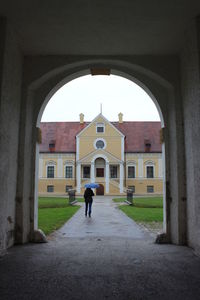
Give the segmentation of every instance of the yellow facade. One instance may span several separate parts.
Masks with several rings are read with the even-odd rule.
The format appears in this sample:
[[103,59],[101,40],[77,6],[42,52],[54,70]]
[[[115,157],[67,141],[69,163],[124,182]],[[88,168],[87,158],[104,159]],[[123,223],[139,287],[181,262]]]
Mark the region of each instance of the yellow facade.
[[100,114],[86,127],[76,136],[76,153],[40,153],[39,164],[39,182],[38,187],[40,195],[54,194],[55,195],[66,195],[69,189],[76,189],[76,193],[81,196],[84,192],[84,184],[92,182],[100,183],[101,187],[97,193],[108,195],[125,195],[127,188],[132,188],[135,194],[139,195],[152,194],[162,194],[163,190],[162,167],[162,153],[124,153],[124,135]]

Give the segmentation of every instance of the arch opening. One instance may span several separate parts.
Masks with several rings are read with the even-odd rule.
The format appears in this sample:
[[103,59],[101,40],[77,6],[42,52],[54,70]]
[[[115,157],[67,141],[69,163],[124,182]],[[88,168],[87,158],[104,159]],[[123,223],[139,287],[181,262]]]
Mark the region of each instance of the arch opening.
[[[161,127],[163,128],[165,123],[161,109],[156,98],[146,85],[139,80],[125,73],[118,70],[112,69],[111,72],[112,74],[126,78],[130,80],[140,86],[150,97],[153,101],[158,111],[160,117],[161,123]],[[45,99],[39,112],[37,120],[37,126],[40,127],[40,123],[42,115],[47,104],[51,98],[53,94],[55,94],[58,89],[65,84],[71,80],[71,77],[76,78],[84,75],[89,73],[89,70],[85,70],[81,72],[82,74],[78,73],[74,74],[70,77],[66,78],[57,84],[50,92]],[[102,157],[95,158],[90,162],[95,164],[94,173],[93,179],[101,176],[99,174],[103,175],[104,178],[105,172],[109,173],[109,177],[111,177],[111,168],[106,170],[106,164],[108,163],[108,159],[106,159],[102,154]],[[164,208],[164,231],[166,231],[166,223],[165,190],[165,146],[163,142],[162,147],[162,153],[163,171],[164,169],[163,176],[164,183],[163,186]],[[119,182],[120,164],[112,163],[112,177],[113,183],[116,178]],[[100,183],[101,189],[101,193],[106,191],[107,187]],[[128,176],[128,166],[125,171]],[[97,145],[98,139],[95,144],[97,149],[98,149]],[[81,170],[82,175],[84,178],[83,170]],[[36,158],[36,169],[38,163]],[[74,169],[74,173],[79,171]],[[37,191],[35,194],[35,199],[37,196]],[[90,175],[92,172],[90,168]],[[105,147],[99,147],[102,149]],[[39,151],[37,148],[37,154]],[[135,160],[134,165],[135,167]],[[87,167],[87,165],[84,166]]]

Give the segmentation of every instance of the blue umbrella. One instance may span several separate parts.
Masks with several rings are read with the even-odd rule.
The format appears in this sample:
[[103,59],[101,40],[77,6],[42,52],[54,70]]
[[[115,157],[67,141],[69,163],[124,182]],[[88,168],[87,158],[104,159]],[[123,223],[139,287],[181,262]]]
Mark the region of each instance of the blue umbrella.
[[85,184],[85,188],[98,188],[99,186],[99,184],[95,183],[87,183],[89,184]]

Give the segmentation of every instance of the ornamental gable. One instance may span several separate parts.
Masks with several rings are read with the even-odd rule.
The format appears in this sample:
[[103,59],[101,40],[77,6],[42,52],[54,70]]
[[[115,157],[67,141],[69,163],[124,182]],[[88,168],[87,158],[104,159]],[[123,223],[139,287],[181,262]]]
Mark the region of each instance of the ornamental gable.
[[124,135],[111,123],[100,113],[93,121],[78,134],[76,139],[77,145],[77,156],[78,160],[79,160],[91,153],[92,153],[96,150],[103,150],[108,153],[109,153],[118,159],[122,160],[122,146]]

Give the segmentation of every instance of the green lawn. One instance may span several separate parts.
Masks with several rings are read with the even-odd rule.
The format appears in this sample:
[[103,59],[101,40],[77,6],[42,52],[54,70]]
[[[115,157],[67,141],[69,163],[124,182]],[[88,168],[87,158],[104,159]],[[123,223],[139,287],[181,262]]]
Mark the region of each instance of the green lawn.
[[143,198],[133,198],[133,205],[137,207],[141,207],[145,208],[143,207],[150,208],[163,208],[163,198],[161,197],[145,197]]
[[[39,197],[38,200],[38,208],[51,208],[68,207],[69,205],[69,201],[68,197],[64,198],[56,197]],[[83,199],[81,198],[77,198],[75,199],[79,202],[82,202]]]
[[119,208],[131,218],[137,222],[162,222],[163,220],[163,212],[162,208],[144,208],[131,206],[123,205],[119,207]]
[[113,198],[112,200],[117,203],[120,203],[125,201],[127,199],[125,198]]
[[[137,207],[141,207],[156,208],[162,208],[163,206],[163,198],[161,197],[148,197],[134,198],[133,196],[133,205]],[[115,198],[111,200],[115,201],[113,202],[119,203],[123,202],[127,199],[125,198]]]
[[38,228],[42,229],[46,235],[47,235],[54,231],[58,229],[72,217],[80,207],[81,206],[75,206],[69,205],[69,200],[66,198],[43,197],[39,197],[38,202]]
[[[131,218],[137,222],[162,222],[163,220],[163,201],[162,197],[144,197],[142,198],[133,198],[133,205],[127,206],[129,205],[120,205],[119,208]],[[119,202],[123,202],[125,198],[121,198],[121,201],[120,201],[119,197],[118,199],[114,199],[115,202]]]

